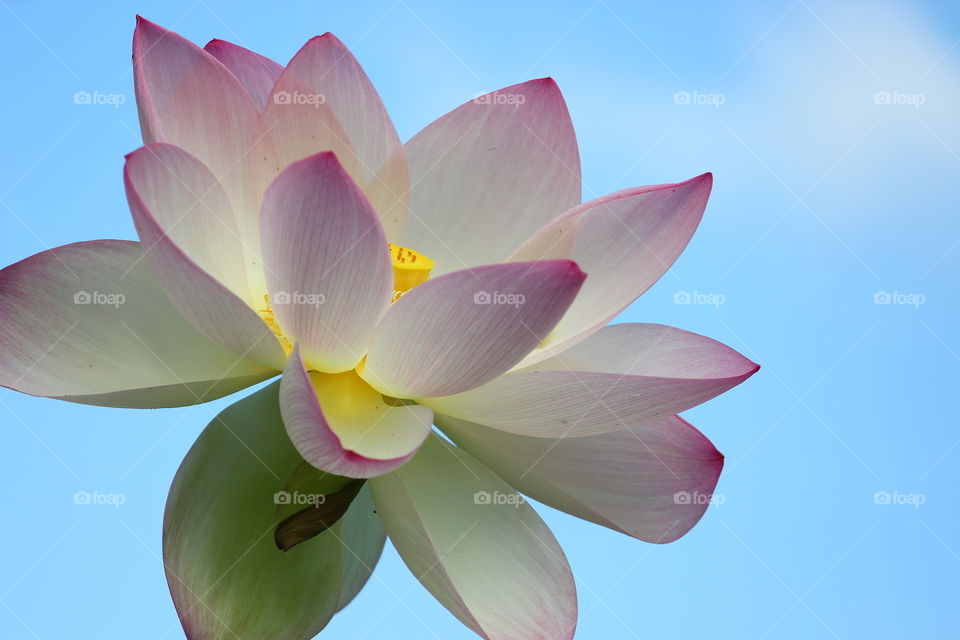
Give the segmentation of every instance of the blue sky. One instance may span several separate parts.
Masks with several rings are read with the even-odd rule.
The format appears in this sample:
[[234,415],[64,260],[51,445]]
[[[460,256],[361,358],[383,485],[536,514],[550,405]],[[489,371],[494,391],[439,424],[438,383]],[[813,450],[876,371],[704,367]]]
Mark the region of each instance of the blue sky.
[[[140,145],[129,60],[135,12],[202,44],[214,37],[232,40],[285,63],[309,37],[331,30],[352,48],[379,90],[403,138],[478,93],[548,74],[557,80],[568,102],[581,146],[585,199],[630,186],[678,181],[712,170],[716,185],[701,228],[673,270],[618,319],[672,324],[725,341],[764,367],[737,390],[685,414],[727,457],[716,504],[690,534],[669,546],[648,545],[545,508],[539,509],[565,548],[578,581],[581,611],[578,638],[955,638],[960,632],[960,522],[956,491],[960,484],[960,422],[952,405],[960,378],[958,323],[960,124],[960,23],[954,3],[818,1],[632,3],[623,1],[442,3],[411,0],[358,3],[284,2],[259,10],[220,1],[47,3],[2,0],[0,14],[5,96],[0,124],[0,263],[5,265],[50,247],[83,239],[135,237],[121,185],[122,156]],[[0,534],[0,638],[181,638],[159,559],[163,502],[178,463],[206,423],[232,399],[190,409],[135,411],[88,407],[0,392],[0,492],[6,512]],[[377,639],[474,637],[424,591],[389,547],[369,586],[320,637]],[[83,490],[124,495],[121,507],[74,505],[72,495]],[[107,95],[114,104],[75,104],[74,93]]]

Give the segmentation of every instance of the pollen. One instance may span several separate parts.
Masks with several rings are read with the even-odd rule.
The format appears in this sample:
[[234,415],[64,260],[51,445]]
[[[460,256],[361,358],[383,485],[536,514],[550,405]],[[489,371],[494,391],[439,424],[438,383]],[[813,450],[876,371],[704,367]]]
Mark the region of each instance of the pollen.
[[269,300],[269,294],[264,294],[264,307],[256,311],[258,315],[276,336],[286,356],[289,357],[293,349],[292,343],[284,334],[276,319]]
[[397,300],[402,294],[427,280],[434,265],[433,260],[413,250],[388,243],[394,275],[394,288],[393,301]]

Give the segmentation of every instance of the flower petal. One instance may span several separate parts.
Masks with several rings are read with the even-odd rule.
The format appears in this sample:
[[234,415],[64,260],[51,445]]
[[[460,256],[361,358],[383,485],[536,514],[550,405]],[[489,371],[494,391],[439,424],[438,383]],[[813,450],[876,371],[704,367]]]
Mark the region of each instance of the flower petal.
[[249,304],[254,303],[247,279],[243,258],[243,249],[233,211],[228,198],[221,185],[204,164],[179,147],[164,143],[154,143],[140,148],[127,156],[124,170],[125,182],[136,194],[165,236],[199,267]]
[[282,379],[280,395],[281,408],[288,435],[302,456],[316,468],[343,476],[365,478],[389,472],[406,462],[418,449],[432,428],[432,410],[416,405],[392,406],[352,371],[340,374],[326,374],[306,371],[299,349],[295,347]]
[[562,260],[488,265],[456,272],[430,280],[405,293],[385,314],[371,341],[362,375],[371,385],[387,395],[404,398],[420,398],[457,393],[484,384],[513,366],[543,340],[572,302],[586,276],[574,262]]
[[[243,275],[232,268],[230,247],[235,236],[231,236],[224,212],[226,204],[216,181],[199,162],[172,145],[150,145],[129,156],[124,176],[128,202],[148,261],[153,266],[160,284],[186,319],[213,341],[239,354],[250,357],[278,370],[283,368],[285,360],[282,348],[270,329],[252,308],[249,296],[241,299],[235,291],[243,287]],[[195,188],[205,188],[204,195],[196,206]],[[177,243],[178,238],[196,256],[196,260]],[[227,230],[220,234],[218,225],[227,225]],[[178,223],[187,224],[186,228],[178,229]]]
[[391,240],[397,239],[406,211],[406,198],[409,187],[409,175],[400,140],[376,90],[357,61],[339,39],[328,33],[309,40],[287,65],[268,98],[264,113],[264,123],[275,143],[278,155],[278,170],[302,158],[326,151],[334,151],[349,174],[371,200]]
[[386,237],[370,204],[340,165],[334,153],[325,152],[301,160],[291,165],[273,181],[264,198],[261,215],[263,252],[272,309],[285,334],[299,343],[311,368],[330,373],[352,370],[362,359],[376,323],[389,305],[392,294],[393,277]]
[[350,603],[360,592],[369,579],[381,555],[385,543],[386,535],[376,511],[369,486],[364,486],[345,517],[339,521],[340,529],[338,533],[345,550],[341,572],[340,598],[337,607],[338,612]]
[[759,367],[729,347],[709,338],[667,326],[651,324],[618,324],[605,327],[583,342],[554,357],[530,367],[510,372],[483,386],[458,395],[422,400],[437,412],[526,436],[559,438],[584,436],[619,430],[661,416],[681,412],[719,395],[749,378]]
[[706,510],[723,466],[723,457],[706,437],[679,416],[662,416],[643,423],[628,425],[618,431],[582,437],[558,439],[521,436],[478,424],[437,415],[437,424],[455,443],[480,460],[516,489],[536,500],[581,518],[653,543],[666,543],[678,539],[693,527]]
[[282,66],[272,60],[238,45],[219,39],[214,39],[205,45],[204,50],[211,54],[229,69],[245,88],[262,113],[271,90],[283,70]]
[[557,353],[585,338],[608,322],[657,281],[674,262],[687,245],[701,219],[712,186],[712,176],[708,173],[682,183],[629,189],[588,202],[566,213],[541,229],[512,255],[511,260],[555,259],[566,258],[577,261],[590,277],[577,299],[544,346],[532,354],[523,364],[531,364]]
[[409,217],[402,244],[429,255],[436,263],[436,275],[460,269],[505,260],[522,240],[581,200],[580,160],[575,135],[563,97],[553,79],[545,78],[516,85],[476,98],[433,122],[405,144],[412,185]]
[[180,316],[156,281],[139,243],[114,240],[103,240],[62,246],[32,256],[0,271],[0,385],[30,394],[96,405],[126,407],[162,407],[192,405],[226,395],[270,377],[276,372],[219,347],[195,330]]
[[180,466],[170,491],[164,516],[163,557],[170,590],[187,637],[193,640],[224,640],[237,637],[300,640],[315,637],[345,600],[351,599],[366,578],[357,571],[357,562],[371,569],[378,561],[385,535],[364,489],[338,522],[320,534],[282,553],[275,545],[273,533],[279,523],[282,501],[276,498],[303,461],[284,434],[278,407],[278,384],[273,384],[226,409],[205,429]]
[[272,167],[271,152],[266,151],[257,106],[237,77],[212,55],[176,34],[138,16],[133,46],[135,88],[144,143],[166,142],[182,148],[205,164],[225,189],[236,217],[251,287],[265,294],[259,262],[258,219],[260,197],[270,177],[267,167]]
[[486,640],[570,640],[574,634],[577,613],[576,592],[567,560],[548,527],[511,487],[475,459],[433,435],[410,462],[393,473],[370,480],[376,507],[391,540],[412,573],[457,618]]

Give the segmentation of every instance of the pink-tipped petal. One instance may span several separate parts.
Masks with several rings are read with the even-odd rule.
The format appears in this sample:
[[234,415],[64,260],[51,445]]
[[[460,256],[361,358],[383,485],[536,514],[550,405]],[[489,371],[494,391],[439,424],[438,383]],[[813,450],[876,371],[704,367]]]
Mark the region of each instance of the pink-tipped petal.
[[148,408],[191,405],[221,397],[270,377],[277,372],[230,352],[207,339],[181,317],[158,284],[138,242],[100,240],[63,246],[31,256],[0,271],[0,385],[33,395],[51,397],[80,403],[107,406]]
[[569,211],[541,229],[511,256],[511,260],[553,259],[566,258],[577,261],[590,277],[574,304],[552,334],[550,340],[527,359],[524,364],[531,364],[557,353],[590,335],[608,322],[656,282],[675,261],[687,245],[702,217],[712,185],[712,175],[705,174],[682,183],[628,189],[588,202]]
[[585,276],[574,262],[561,260],[488,265],[451,273],[428,281],[407,292],[392,305],[375,331],[361,375],[373,386],[388,395],[405,398],[422,398],[457,393],[482,385],[511,368],[545,338],[575,298]]
[[275,144],[278,156],[278,170],[299,159],[325,151],[334,151],[348,173],[367,195],[378,213],[390,239],[396,242],[405,216],[409,178],[406,161],[399,138],[379,96],[360,65],[343,43],[328,33],[309,40],[287,65],[268,98],[264,113],[264,124]]
[[374,327],[389,304],[392,295],[393,277],[386,237],[370,204],[341,166],[333,153],[325,152],[299,161],[289,166],[271,185],[266,194],[261,211],[262,247],[272,308],[285,334],[300,343],[305,359],[313,368],[330,374],[353,369],[362,359]]
[[259,200],[270,176],[269,169],[274,164],[268,142],[260,128],[259,110],[243,85],[229,69],[212,55],[177,34],[138,17],[133,46],[134,82],[144,143],[165,142],[181,147],[206,165],[225,189],[236,217],[251,286],[256,290],[265,293],[259,261],[258,220]]
[[213,39],[203,48],[226,66],[243,85],[262,113],[271,90],[283,70],[282,66],[272,60],[238,45],[219,39]]
[[137,150],[127,156],[124,170],[125,182],[144,206],[166,237],[199,267],[239,297],[254,305],[243,259],[244,253],[234,214],[227,195],[215,177],[203,163],[179,147],[164,143],[153,143]]
[[[234,287],[241,287],[241,279],[229,267],[230,254],[220,252],[216,247],[219,242],[229,245],[231,236],[225,232],[221,239],[214,228],[224,220],[215,221],[199,210],[194,214],[178,210],[180,203],[188,203],[192,197],[179,181],[185,171],[196,171],[195,176],[185,180],[207,182],[200,164],[175,147],[152,145],[130,155],[124,176],[128,201],[138,233],[142,241],[145,257],[154,268],[158,281],[185,318],[210,339],[242,356],[249,357],[277,370],[283,369],[285,361],[283,350],[272,332],[251,306],[249,293],[243,298],[198,264],[199,260]],[[194,219],[197,223],[189,235],[176,230],[177,215]],[[222,198],[216,197],[217,188],[215,180],[201,202],[217,209]],[[195,261],[173,238],[179,237],[195,254]]]
[[553,79],[545,78],[511,86],[472,100],[428,125],[405,145],[412,185],[409,217],[402,245],[412,247],[436,260],[436,274],[505,260],[523,241],[542,226],[581,201],[580,161],[575,135],[563,97]]
[[438,415],[436,424],[458,445],[479,459],[517,490],[536,500],[573,515],[649,542],[664,543],[674,541],[689,531],[701,517],[709,504],[723,465],[723,457],[703,434],[678,416],[662,416],[643,423],[627,425],[619,431],[583,437],[558,439],[521,436],[478,424]]
[[485,466],[438,436],[431,436],[410,462],[393,473],[370,480],[377,511],[394,546],[417,579],[458,619],[486,640],[572,640],[576,626],[577,600],[573,578],[564,554],[548,527],[511,487]]
[[759,367],[729,347],[709,338],[667,326],[650,324],[618,324],[605,327],[593,336],[558,355],[530,367],[510,372],[481,387],[456,395],[422,400],[437,412],[522,435],[553,438],[588,436],[622,429],[664,415],[676,414],[702,403],[738,385],[756,372]]
[[307,371],[298,348],[295,347],[281,381],[280,394],[281,411],[288,435],[300,454],[313,466],[327,472],[349,477],[366,478],[392,471],[410,459],[430,432],[432,425],[432,410],[416,405],[388,405],[380,394],[368,386],[353,372],[333,375]]

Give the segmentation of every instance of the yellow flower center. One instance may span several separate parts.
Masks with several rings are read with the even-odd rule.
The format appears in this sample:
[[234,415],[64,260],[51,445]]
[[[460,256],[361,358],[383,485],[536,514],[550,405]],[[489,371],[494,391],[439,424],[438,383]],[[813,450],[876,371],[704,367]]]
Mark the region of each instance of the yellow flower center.
[[257,311],[258,315],[271,330],[277,338],[287,358],[293,350],[293,345],[289,339],[285,336],[279,324],[276,319],[270,303],[268,294],[264,294],[264,307]]
[[[427,280],[434,265],[433,261],[424,255],[412,250],[388,243],[394,275],[393,295],[391,302],[395,302],[401,295]],[[263,307],[257,310],[257,314],[271,330],[277,338],[286,356],[289,356],[293,349],[293,344],[285,335],[277,320],[270,304],[269,295],[265,294]],[[361,362],[357,369],[361,371],[365,361]]]
[[413,250],[388,243],[394,274],[394,292],[392,301],[396,301],[402,294],[427,280],[434,265],[431,259]]

